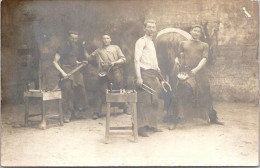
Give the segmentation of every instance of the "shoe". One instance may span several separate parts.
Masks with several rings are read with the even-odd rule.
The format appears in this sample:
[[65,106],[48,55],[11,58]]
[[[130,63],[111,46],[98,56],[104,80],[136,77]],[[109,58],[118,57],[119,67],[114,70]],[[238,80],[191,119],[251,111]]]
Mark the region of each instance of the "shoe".
[[173,130],[177,128],[175,127],[178,125],[175,124],[173,124],[169,126],[168,127],[169,130]]
[[138,131],[138,135],[144,137],[149,137],[149,136],[145,130],[143,129],[145,128],[140,128]]
[[71,120],[77,120],[78,118],[75,113],[75,112],[71,114]]
[[92,118],[94,120],[98,119],[99,118],[98,114],[94,114]]
[[71,117],[71,119],[77,120],[82,119],[84,119],[83,115],[79,112],[74,112]]
[[177,118],[173,120],[173,124],[168,127],[169,130],[173,130],[176,129],[176,128],[180,121],[184,120],[183,119],[179,117],[177,117]]
[[217,120],[213,121],[210,121],[211,124],[224,125],[224,122],[221,122]]
[[138,132],[138,135],[144,137],[149,137],[149,135],[145,132],[141,131],[143,132]]
[[163,132],[161,129],[157,128],[153,128],[153,131],[156,132]]
[[63,122],[65,123],[69,123],[71,121],[68,119],[64,119]]

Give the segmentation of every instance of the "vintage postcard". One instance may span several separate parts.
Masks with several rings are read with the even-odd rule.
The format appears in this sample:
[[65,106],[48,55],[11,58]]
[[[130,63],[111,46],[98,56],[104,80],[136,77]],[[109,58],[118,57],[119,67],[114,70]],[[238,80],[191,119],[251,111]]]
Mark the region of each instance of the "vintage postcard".
[[259,34],[259,18],[258,0],[108,0],[3,0],[1,4],[1,156],[1,166],[157,166],[259,166],[259,66],[258,62]]

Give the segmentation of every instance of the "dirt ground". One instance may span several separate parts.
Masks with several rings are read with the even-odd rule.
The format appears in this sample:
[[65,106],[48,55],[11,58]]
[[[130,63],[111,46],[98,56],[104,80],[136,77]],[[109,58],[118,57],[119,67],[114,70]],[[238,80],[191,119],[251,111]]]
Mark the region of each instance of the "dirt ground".
[[[54,121],[50,122],[47,130],[41,130],[37,128],[37,122],[32,122],[30,127],[26,128],[22,126],[24,121],[24,105],[8,106],[3,107],[2,112],[1,156],[1,166],[101,166],[105,165],[110,166],[145,166],[152,165],[163,166],[167,165],[184,166],[258,166],[258,117],[258,107],[252,104],[232,103],[215,102],[214,104],[219,116],[220,120],[225,122],[225,126],[215,125],[208,125],[203,121],[196,119],[188,123],[181,123],[176,129],[171,131],[167,129],[167,124],[163,123],[159,125],[163,130],[163,132],[150,134],[150,137],[139,137],[139,142],[134,144],[132,136],[112,136],[110,144],[104,144],[105,124],[105,116],[97,120],[87,119],[78,120],[68,123],[61,127]],[[130,116],[125,114],[119,114],[112,117],[111,121],[113,125],[126,125],[130,124]],[[35,105],[31,110],[36,112],[38,107]]]

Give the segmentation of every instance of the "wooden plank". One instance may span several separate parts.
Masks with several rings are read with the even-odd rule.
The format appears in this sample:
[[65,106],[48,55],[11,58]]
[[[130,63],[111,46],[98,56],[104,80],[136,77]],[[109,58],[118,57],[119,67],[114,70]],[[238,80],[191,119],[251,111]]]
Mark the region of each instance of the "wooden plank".
[[43,99],[44,101],[57,99],[61,99],[62,97],[61,91],[51,91],[47,92],[43,92]]
[[137,114],[136,103],[134,103],[132,104],[133,108],[132,111],[133,109],[133,119],[134,131],[133,129],[134,133],[134,141],[137,142],[138,142],[138,131],[137,118]]
[[46,119],[56,119],[60,117],[60,115],[58,114],[54,115],[46,115]]
[[110,127],[110,130],[132,130],[132,127],[128,127],[130,126],[126,127]]
[[127,98],[126,94],[114,93],[108,93],[106,96],[106,101],[109,102],[127,102]]
[[109,132],[110,135],[132,135],[134,133],[130,132]]
[[109,103],[107,103],[107,107],[106,122],[106,126],[105,139],[105,143],[109,143],[109,136],[110,132],[109,134],[110,126],[110,108],[111,104]]
[[60,99],[62,98],[62,94],[61,91],[50,91],[46,92],[38,90],[33,90],[35,91],[28,91],[24,92],[24,97],[43,97],[44,102],[45,101],[50,100]]
[[27,117],[32,117],[42,115],[41,113],[37,114],[31,114]]
[[127,102],[132,103],[136,103],[137,101],[137,92],[133,93],[128,94],[127,98]]
[[135,92],[133,93],[107,93],[106,96],[106,102],[137,102],[137,93]]
[[58,101],[58,107],[60,118],[60,125],[63,126],[63,117],[62,104],[62,100],[60,99],[56,101]]
[[46,129],[46,102],[42,100],[41,102],[42,102],[41,106],[42,116],[42,120],[40,126],[41,129]]
[[43,95],[44,94],[40,91],[27,91],[25,92],[24,93],[24,97],[42,97]]
[[25,102],[24,101],[25,109],[25,127],[29,126],[28,125],[28,121],[29,109],[29,102],[28,97],[26,97],[24,98]]

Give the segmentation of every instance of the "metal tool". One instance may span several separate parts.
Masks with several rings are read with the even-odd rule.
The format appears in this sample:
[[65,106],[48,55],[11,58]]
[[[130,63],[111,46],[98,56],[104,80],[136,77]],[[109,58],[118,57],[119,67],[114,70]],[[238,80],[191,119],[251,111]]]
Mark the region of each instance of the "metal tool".
[[147,92],[153,95],[155,95],[156,91],[147,85],[143,83],[141,88]]
[[107,75],[111,70],[113,66],[112,64],[107,70],[108,71],[103,71],[98,73],[98,76],[103,77]]
[[[172,89],[170,85],[163,77],[161,73],[162,72],[158,72],[159,76],[159,79],[161,83],[162,87],[165,92],[172,91]],[[169,89],[166,89],[167,86]]]
[[[150,94],[155,95],[156,91],[152,88],[146,84],[144,83],[142,83],[141,88],[142,89]],[[134,84],[136,84],[136,80],[134,80]]]
[[[78,71],[83,67],[86,66],[87,63],[83,63],[81,64],[70,72],[68,74],[65,78],[63,77],[59,80],[61,81],[67,79],[69,79],[72,75]],[[57,84],[53,90],[55,90],[59,89],[59,83],[58,86]]]
[[61,78],[61,80],[68,79],[76,72],[86,65],[87,64],[83,63],[81,64],[70,72],[68,74],[65,78]]

